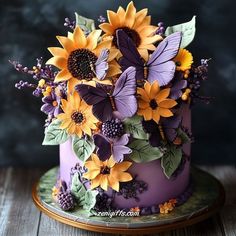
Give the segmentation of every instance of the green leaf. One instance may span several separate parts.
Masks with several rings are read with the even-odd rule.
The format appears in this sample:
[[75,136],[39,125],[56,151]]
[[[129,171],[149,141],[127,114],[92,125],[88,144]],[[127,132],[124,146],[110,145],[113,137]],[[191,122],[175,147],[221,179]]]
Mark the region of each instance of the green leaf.
[[142,117],[136,115],[131,118],[126,119],[124,122],[124,124],[125,132],[128,133],[132,134],[134,138],[138,139],[142,139],[147,140],[148,138],[148,134],[143,130],[142,121]]
[[134,162],[141,163],[149,162],[157,159],[161,158],[163,154],[161,150],[159,148],[150,146],[149,142],[145,140],[135,140],[129,146],[132,150],[132,152],[129,156]]
[[81,182],[79,178],[79,174],[77,173],[76,172],[73,176],[71,184],[71,192],[74,196],[75,197],[78,204],[80,206],[84,205],[85,199],[86,189],[82,183]]
[[96,202],[96,197],[98,193],[98,191],[89,189],[85,194],[85,199],[83,207],[84,209],[89,211],[95,206]]
[[180,24],[173,26],[167,27],[166,32],[165,30],[165,35],[167,36],[175,32],[183,32],[182,39],[180,47],[183,48],[187,47],[193,40],[196,32],[196,26],[195,28],[196,22],[196,16],[192,16],[194,17],[188,22]]
[[161,159],[161,165],[163,169],[164,173],[168,179],[169,179],[178,167],[181,161],[182,157],[182,152],[181,148],[177,147],[173,145],[167,147],[167,151],[166,152]]
[[179,138],[180,136],[181,139],[183,144],[186,143],[190,142],[191,140],[187,134],[188,133],[184,132],[180,127],[177,132]]
[[42,145],[58,145],[63,143],[67,141],[69,137],[68,132],[67,134],[66,130],[60,128],[60,126],[61,122],[57,119],[56,118],[45,130],[45,136]]
[[87,18],[82,16],[77,13],[75,13],[76,21],[76,26],[80,26],[81,29],[87,33],[89,33],[93,31],[94,29],[95,31],[95,25],[94,20],[90,19]]
[[90,157],[93,152],[95,148],[95,145],[92,139],[86,136],[86,138],[79,138],[78,136],[74,136],[72,142],[72,147],[74,152],[79,159],[80,160],[83,162],[84,162]]

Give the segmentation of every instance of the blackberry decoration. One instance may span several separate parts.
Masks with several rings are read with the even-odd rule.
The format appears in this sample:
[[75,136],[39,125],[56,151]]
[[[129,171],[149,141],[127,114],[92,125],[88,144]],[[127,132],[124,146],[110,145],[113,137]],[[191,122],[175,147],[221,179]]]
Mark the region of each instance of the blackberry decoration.
[[58,201],[58,203],[61,209],[65,211],[67,211],[71,210],[75,207],[75,203],[74,198],[69,189],[68,190],[65,182],[62,182],[62,185],[59,192],[57,197]]
[[113,201],[112,197],[110,197],[102,191],[96,196],[96,203],[93,209],[98,212],[102,212],[111,210],[113,209],[112,206],[112,199]]
[[107,121],[102,124],[102,132],[106,137],[111,138],[115,138],[120,137],[122,136],[124,131],[124,127],[122,123],[119,119],[112,119]]

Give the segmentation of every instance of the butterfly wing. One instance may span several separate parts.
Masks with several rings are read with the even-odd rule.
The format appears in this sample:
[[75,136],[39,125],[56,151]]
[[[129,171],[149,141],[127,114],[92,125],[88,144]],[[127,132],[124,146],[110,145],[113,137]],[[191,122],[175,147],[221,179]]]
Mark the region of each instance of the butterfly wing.
[[95,70],[97,78],[100,80],[103,80],[105,78],[108,68],[108,63],[107,61],[109,56],[109,52],[106,48],[105,50],[102,50],[102,51],[99,56],[99,57],[96,62],[95,64],[96,68]]
[[95,117],[96,117],[101,121],[103,122],[112,117],[112,113],[113,111],[111,103],[109,98],[107,94],[102,88],[98,87],[94,87],[89,85],[81,84],[76,86],[76,90],[82,98],[88,105],[92,105],[93,106],[92,110]]
[[148,80],[149,82],[153,82],[154,80],[158,80],[160,86],[166,85],[173,79],[175,70],[175,63],[171,60],[177,55],[181,41],[181,32],[177,32],[170,35],[163,40],[158,46],[154,52],[151,56],[147,64],[149,71],[148,76]]
[[128,67],[133,66],[136,68],[136,77],[139,81],[140,80],[144,79],[144,61],[142,57],[140,55],[136,47],[133,42],[127,34],[122,30],[117,30],[116,34],[118,47],[120,50],[123,56],[123,57],[120,58],[119,62],[123,71],[127,69]]
[[111,154],[111,145],[109,141],[104,137],[101,135],[97,134],[96,133],[93,137],[95,145],[96,145],[97,149],[97,151],[96,152],[100,160],[103,161],[108,160],[106,159],[110,158]]
[[135,96],[136,92],[136,81],[135,77],[136,71],[134,67],[130,67],[124,71],[116,83],[115,88],[113,92],[113,96],[117,111],[123,117],[131,117],[136,113],[137,109],[137,101]]
[[172,99],[176,100],[181,97],[182,93],[182,89],[186,88],[187,84],[187,80],[180,80],[175,82],[174,81],[173,87],[172,85],[170,92],[170,96],[168,96]]

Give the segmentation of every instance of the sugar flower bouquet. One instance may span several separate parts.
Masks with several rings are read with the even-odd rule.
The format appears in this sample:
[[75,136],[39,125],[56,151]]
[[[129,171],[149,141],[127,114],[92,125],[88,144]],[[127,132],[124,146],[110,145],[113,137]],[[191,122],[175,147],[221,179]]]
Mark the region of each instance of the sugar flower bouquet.
[[[133,162],[144,163],[157,159],[161,160],[163,170],[168,179],[176,171],[184,154],[181,148],[184,143],[191,141],[191,134],[181,123],[180,111],[182,106],[193,104],[198,99],[207,101],[208,99],[199,95],[200,84],[207,78],[208,60],[201,60],[199,65],[193,63],[193,55],[185,48],[194,40],[195,30],[195,16],[189,22],[165,28],[162,22],[151,26],[151,17],[147,15],[147,9],[137,11],[134,5],[131,1],[125,10],[120,6],[117,11],[107,11],[107,19],[101,16],[98,20],[100,24],[96,30],[94,21],[81,16],[76,13],[76,20],[72,21],[66,18],[65,25],[70,29],[66,36],[56,36],[62,47],[48,47],[52,57],[44,64],[42,58],[37,59],[37,64],[31,69],[24,67],[18,62],[11,62],[17,70],[31,75],[37,83],[32,83],[21,81],[15,85],[19,89],[28,87],[33,89],[33,95],[42,98],[42,104],[41,111],[47,115],[43,145],[60,145],[68,140],[72,140],[72,149],[86,169],[83,177],[91,182],[91,189],[99,187],[104,190],[112,189],[119,192],[121,182],[131,181],[133,177],[128,171]],[[170,163],[171,154],[175,156]]]

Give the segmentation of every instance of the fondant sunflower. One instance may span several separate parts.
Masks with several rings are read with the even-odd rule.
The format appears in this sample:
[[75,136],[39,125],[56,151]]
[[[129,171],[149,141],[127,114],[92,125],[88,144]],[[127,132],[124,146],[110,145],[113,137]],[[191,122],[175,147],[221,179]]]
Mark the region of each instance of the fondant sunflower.
[[128,173],[124,172],[131,166],[132,162],[125,161],[120,163],[116,163],[112,156],[107,160],[103,162],[99,159],[97,155],[93,154],[91,156],[91,160],[86,162],[85,162],[84,166],[89,170],[87,172],[83,174],[83,177],[87,179],[91,180],[91,189],[93,189],[99,186],[106,191],[107,191],[108,187],[110,187],[118,192],[119,190],[119,182],[126,182],[132,180],[132,176]]
[[92,111],[92,107],[88,105],[82,100],[77,92],[75,92],[71,95],[68,95],[68,99],[67,100],[63,99],[61,100],[62,106],[61,106],[64,113],[57,115],[57,117],[61,122],[60,128],[62,129],[66,129],[67,133],[71,135],[76,135],[80,137],[84,134],[86,134],[90,136],[92,135],[92,130],[96,130],[97,128],[96,124],[98,123],[98,120],[93,116]]
[[148,50],[155,50],[155,46],[152,44],[163,38],[160,36],[155,34],[158,28],[157,26],[150,25],[151,21],[151,17],[147,16],[148,10],[146,9],[137,12],[135,6],[131,0],[125,11],[122,7],[119,7],[117,12],[115,12],[108,10],[107,13],[109,23],[103,23],[98,26],[105,32],[103,39],[112,37],[113,46],[117,48],[117,42],[116,31],[119,29],[123,29],[133,41],[142,57],[146,60],[148,60]]
[[145,83],[144,88],[138,88],[138,89],[137,93],[140,95],[138,99],[138,114],[143,116],[145,121],[153,119],[157,124],[159,121],[161,116],[164,117],[168,117],[173,116],[173,114],[170,109],[176,105],[176,101],[166,98],[169,96],[170,92],[170,88],[163,89],[161,90],[159,86],[157,81],[155,81],[152,85],[148,82]]
[[180,49],[176,57],[173,59],[176,65],[176,70],[181,71],[185,71],[191,68],[191,66],[193,62],[193,57],[192,55],[188,50],[184,49]]
[[[54,56],[46,62],[57,67],[61,70],[55,77],[55,82],[68,81],[68,91],[73,92],[75,85],[81,82],[96,81],[101,83],[107,72],[110,77],[119,73],[120,73],[119,67],[113,67],[115,66],[108,67],[107,61],[109,62],[115,58],[117,54],[113,51],[103,51],[110,49],[112,41],[108,40],[98,43],[102,30],[94,30],[86,37],[84,33],[81,28],[77,25],[73,33],[68,32],[68,37],[61,36],[57,36],[58,41],[59,41],[63,48],[57,47],[49,47],[48,49],[51,53]],[[96,65],[97,67],[99,63],[100,68],[96,71]],[[105,83],[109,83],[109,81],[105,81]]]

